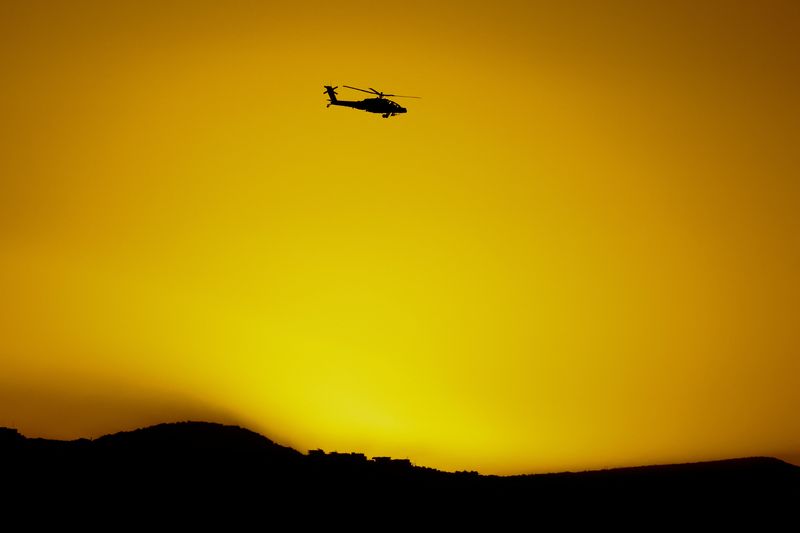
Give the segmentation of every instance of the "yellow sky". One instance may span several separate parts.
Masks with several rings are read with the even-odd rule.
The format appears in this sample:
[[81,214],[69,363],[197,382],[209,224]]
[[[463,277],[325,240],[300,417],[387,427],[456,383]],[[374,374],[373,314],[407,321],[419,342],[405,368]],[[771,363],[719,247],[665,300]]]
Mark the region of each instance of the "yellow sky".
[[[242,423],[290,446],[407,457],[428,466],[496,473],[534,472],[755,455],[786,455],[800,451],[800,311],[800,150],[800,7],[788,1],[748,2],[474,2],[123,2],[9,2],[2,7],[0,31],[0,424],[47,437],[92,436],[161,421],[190,418]],[[410,112],[390,119],[346,108],[325,108],[324,84],[365,86],[424,98],[401,102]],[[341,99],[367,96],[339,88]]]

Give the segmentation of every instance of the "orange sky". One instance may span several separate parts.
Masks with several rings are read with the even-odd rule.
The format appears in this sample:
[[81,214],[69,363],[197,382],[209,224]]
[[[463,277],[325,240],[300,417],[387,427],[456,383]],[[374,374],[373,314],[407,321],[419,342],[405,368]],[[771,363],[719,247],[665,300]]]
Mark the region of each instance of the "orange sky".
[[[800,450],[800,311],[800,150],[800,8],[796,2],[606,2],[77,2],[5,2],[0,22],[0,422],[39,437],[93,436],[156,422],[190,418],[242,423],[286,445],[411,458],[421,465],[495,473],[535,472],[756,455],[788,456]],[[410,113],[389,119],[345,108],[326,109],[322,86],[330,82],[424,96],[402,102]],[[362,94],[339,88],[340,98],[358,99]]]

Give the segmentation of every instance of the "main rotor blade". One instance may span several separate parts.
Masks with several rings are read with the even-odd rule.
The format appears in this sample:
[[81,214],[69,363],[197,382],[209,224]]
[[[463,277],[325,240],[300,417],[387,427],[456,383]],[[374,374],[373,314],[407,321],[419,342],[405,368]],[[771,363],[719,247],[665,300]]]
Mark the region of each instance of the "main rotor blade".
[[418,98],[422,98],[418,96],[402,95],[397,95],[385,93],[382,93],[370,87],[371,90],[367,90],[351,86],[344,85],[342,86],[348,88],[356,90],[370,94],[374,94],[385,97],[391,97],[389,96],[397,97]]
[[373,91],[370,91],[354,87],[345,85],[343,87],[349,88],[355,90],[371,94],[374,94]]

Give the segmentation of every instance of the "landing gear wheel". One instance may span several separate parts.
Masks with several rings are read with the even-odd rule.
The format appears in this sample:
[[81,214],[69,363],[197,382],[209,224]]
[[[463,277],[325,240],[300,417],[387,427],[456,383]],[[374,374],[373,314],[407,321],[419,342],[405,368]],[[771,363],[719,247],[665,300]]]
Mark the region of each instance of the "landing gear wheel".
[[389,116],[388,112],[387,114],[383,114],[382,117],[384,118],[388,118]]

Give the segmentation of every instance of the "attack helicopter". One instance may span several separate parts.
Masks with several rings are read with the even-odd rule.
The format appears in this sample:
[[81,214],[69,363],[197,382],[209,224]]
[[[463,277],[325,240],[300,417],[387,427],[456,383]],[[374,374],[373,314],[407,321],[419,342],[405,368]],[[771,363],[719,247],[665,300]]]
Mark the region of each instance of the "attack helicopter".
[[350,89],[367,93],[377,97],[368,98],[358,101],[338,100],[336,90],[338,86],[334,87],[329,85],[324,85],[325,90],[323,94],[327,94],[329,98],[328,108],[332,105],[339,106],[349,107],[373,113],[381,114],[383,118],[388,118],[397,114],[406,113],[408,109],[385,97],[421,98],[416,96],[389,94],[384,93],[371,88],[367,90],[345,85],[343,87]]

